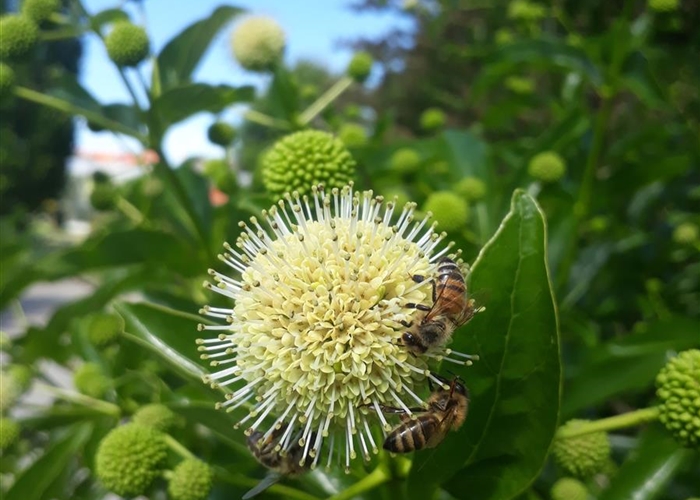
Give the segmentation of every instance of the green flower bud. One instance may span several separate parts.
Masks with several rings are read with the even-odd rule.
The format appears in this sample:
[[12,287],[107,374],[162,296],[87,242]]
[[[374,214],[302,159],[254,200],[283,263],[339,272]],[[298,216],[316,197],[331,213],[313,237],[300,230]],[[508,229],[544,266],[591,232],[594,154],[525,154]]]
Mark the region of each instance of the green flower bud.
[[110,183],[96,183],[93,188],[90,198],[91,204],[95,210],[102,211],[108,211],[114,208],[116,204],[118,194],[116,188]]
[[161,404],[148,404],[138,409],[132,417],[132,421],[137,424],[156,429],[163,432],[167,432],[179,423],[176,414],[167,407]]
[[38,24],[48,20],[51,16],[61,8],[60,0],[23,0],[21,9],[21,13]]
[[179,463],[172,472],[169,479],[168,492],[172,500],[206,500],[211,490],[214,476],[211,468],[205,463],[197,459],[188,459]]
[[535,84],[533,80],[529,78],[514,76],[510,76],[505,81],[505,85],[508,89],[514,93],[522,95],[528,95],[533,93],[535,88]]
[[[610,445],[607,434],[603,432],[595,432],[575,437],[555,440],[552,450],[555,460],[566,472],[580,478],[588,478],[604,469],[610,454]],[[574,429],[586,423],[586,420],[573,419],[564,424],[561,429]]]
[[122,496],[135,496],[144,494],[155,479],[160,475],[167,456],[167,447],[162,434],[154,429],[131,423],[114,429],[102,439],[97,451],[95,461],[95,469],[96,475],[105,488],[110,491]]
[[555,182],[561,179],[564,175],[566,171],[566,165],[562,157],[554,151],[545,151],[534,156],[530,161],[528,165],[528,174],[534,178],[546,183]]
[[465,226],[469,218],[470,211],[466,200],[452,192],[446,191],[441,191],[430,194],[422,208],[423,212],[432,212],[434,218],[438,223],[438,229],[450,232],[460,229]]
[[429,132],[439,130],[445,126],[447,119],[445,114],[440,108],[429,108],[422,112],[420,119],[420,124],[422,129]]
[[690,222],[686,222],[679,225],[674,229],[673,235],[673,239],[677,244],[687,245],[695,243],[699,239],[700,235],[700,231],[697,225]]
[[225,147],[232,143],[236,136],[236,131],[234,127],[224,122],[214,122],[209,128],[207,134],[210,141],[215,144]]
[[328,188],[341,187],[349,183],[354,177],[356,163],[341,140],[323,131],[307,130],[288,135],[277,141],[263,157],[262,175],[264,184],[269,194],[275,198],[281,198],[284,193],[297,191],[301,194],[308,193],[312,185],[323,184]]
[[117,339],[124,328],[124,323],[121,317],[115,314],[104,312],[100,312],[91,315],[88,319],[86,328],[88,338],[92,344],[98,347],[102,347],[111,343]]
[[648,0],[648,5],[650,9],[659,12],[672,12],[678,10],[680,4],[680,0]]
[[486,186],[483,181],[476,177],[465,177],[458,182],[454,189],[454,191],[462,197],[469,201],[478,201],[484,198],[486,194]]
[[22,393],[21,387],[17,383],[17,381],[6,372],[2,372],[0,375],[0,413],[3,413],[10,409],[15,403]]
[[265,72],[271,70],[282,59],[286,43],[286,36],[280,25],[273,19],[263,16],[251,16],[241,22],[233,32],[231,39],[231,48],[234,56],[241,66],[245,69],[256,72]]
[[588,497],[588,488],[580,481],[573,478],[565,477],[567,478],[562,478],[556,481],[552,487],[550,493],[552,500],[586,500]]
[[512,43],[515,39],[515,35],[511,30],[504,28],[495,31],[495,41],[497,45],[506,45]]
[[102,398],[111,387],[111,381],[103,372],[100,366],[95,363],[84,363],[75,371],[73,379],[74,385],[79,392],[94,398]]
[[25,392],[30,387],[34,374],[32,368],[28,366],[16,364],[9,367],[5,376],[12,378],[20,394]]
[[546,9],[541,5],[525,0],[514,0],[509,3],[507,11],[507,17],[511,19],[527,22],[535,22],[545,17],[547,13]]
[[364,127],[358,124],[348,123],[342,125],[338,133],[338,135],[345,145],[349,147],[363,147],[367,142],[367,136]]
[[395,151],[389,160],[390,168],[394,171],[401,174],[408,174],[415,173],[418,169],[421,163],[421,158],[417,151],[410,148],[402,148]]
[[0,101],[5,99],[13,93],[15,85],[15,72],[11,67],[4,63],[0,62]]
[[39,31],[35,23],[30,19],[24,16],[9,14],[0,17],[0,59],[7,60],[20,60],[25,58],[34,47],[38,41]]
[[127,21],[120,21],[115,23],[111,31],[105,39],[105,44],[109,58],[116,64],[123,67],[135,67],[140,63],[149,55],[150,49],[149,39],[145,29],[143,27],[135,25]]
[[18,423],[11,419],[0,416],[0,450],[4,450],[10,447],[17,439],[20,433],[20,428]]
[[361,83],[365,81],[370,74],[374,62],[372,56],[366,52],[356,52],[350,62],[347,69],[347,73],[354,81]]
[[667,362],[656,378],[657,394],[661,401],[659,417],[659,421],[670,431],[678,442],[689,448],[700,449],[700,349],[685,350]]

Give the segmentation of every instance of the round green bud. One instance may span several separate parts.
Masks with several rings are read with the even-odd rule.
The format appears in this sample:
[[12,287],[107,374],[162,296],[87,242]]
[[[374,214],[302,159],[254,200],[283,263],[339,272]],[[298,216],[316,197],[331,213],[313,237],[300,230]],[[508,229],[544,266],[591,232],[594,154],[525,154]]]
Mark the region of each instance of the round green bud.
[[505,87],[514,93],[521,95],[528,95],[533,93],[535,88],[535,84],[533,80],[529,78],[522,77],[516,76],[510,76],[505,81]]
[[338,135],[345,145],[349,147],[361,147],[367,144],[367,136],[364,127],[358,124],[351,123],[347,123],[342,125],[338,132]]
[[438,222],[438,230],[453,231],[460,229],[465,226],[469,218],[470,213],[467,201],[463,198],[452,192],[446,191],[440,191],[430,194],[422,208],[422,212],[432,212],[434,220]]
[[131,423],[114,429],[103,438],[99,445],[95,460],[95,469],[96,475],[105,488],[121,496],[136,496],[144,494],[155,479],[160,475],[167,456],[167,446],[161,433],[155,429]]
[[700,230],[696,224],[690,222],[686,222],[677,226],[674,230],[673,235],[673,239],[676,243],[684,245],[692,244],[697,242],[700,236]]
[[530,161],[528,165],[528,172],[530,176],[543,182],[549,183],[558,181],[563,177],[566,171],[566,166],[565,162],[561,156],[555,152],[551,151],[545,151],[534,156]]
[[586,500],[588,497],[588,489],[582,482],[574,478],[567,477],[559,479],[555,482],[551,489],[550,494],[552,500]]
[[[552,450],[555,460],[567,473],[580,478],[588,478],[604,469],[610,454],[610,444],[606,432],[594,432],[575,437],[555,440]],[[575,429],[588,422],[587,420],[573,419],[564,424],[561,429]]]
[[21,13],[38,24],[40,24],[45,21],[49,20],[52,14],[57,13],[61,6],[60,0],[23,0],[21,8]]
[[111,177],[106,173],[102,171],[95,171],[92,175],[92,179],[94,183],[111,183]]
[[111,343],[117,339],[124,328],[124,323],[122,319],[119,315],[105,312],[100,312],[91,315],[88,319],[86,329],[88,338],[92,344],[98,347],[102,347]]
[[415,173],[418,169],[421,163],[421,158],[417,151],[410,148],[400,148],[393,153],[389,161],[390,167],[393,171],[402,174],[408,174]]
[[8,65],[4,63],[0,62],[0,100],[3,100],[12,94],[15,86],[15,73],[13,69]]
[[146,31],[143,27],[135,25],[127,21],[120,21],[115,23],[111,31],[107,36],[105,40],[105,44],[109,58],[117,65],[123,67],[135,67],[145,59],[149,55],[150,49],[149,39]]
[[6,372],[2,372],[0,375],[0,413],[3,413],[10,409],[15,403],[22,393],[21,387],[17,383],[17,381]]
[[4,450],[10,447],[17,439],[20,433],[20,428],[18,423],[11,419],[0,416],[0,450]]
[[84,363],[75,371],[73,379],[74,385],[79,392],[94,398],[102,398],[111,387],[111,381],[103,372],[100,366],[95,363]]
[[360,83],[364,82],[370,74],[374,62],[372,56],[366,52],[356,52],[350,62],[347,69],[347,74],[354,80]]
[[118,194],[116,188],[110,183],[95,183],[90,197],[90,203],[95,210],[102,211],[108,211],[114,208],[116,204]]
[[440,108],[431,108],[424,110],[420,117],[420,123],[422,130],[430,132],[438,130],[445,126],[447,119],[445,114]]
[[287,192],[297,191],[301,194],[308,193],[312,185],[323,184],[328,188],[341,187],[349,183],[354,178],[356,163],[341,140],[328,133],[314,130],[305,130],[288,135],[277,141],[262,159],[262,170],[263,182],[271,197],[280,198]]
[[5,376],[10,377],[13,379],[20,394],[25,392],[30,387],[34,374],[32,368],[28,366],[16,364],[9,367]]
[[486,194],[486,186],[483,181],[476,177],[465,177],[456,184],[454,191],[462,197],[469,201],[478,201],[484,198]]
[[0,17],[0,31],[2,44],[0,42],[0,59],[7,60],[20,60],[25,58],[34,47],[38,41],[39,31],[37,26],[32,20],[25,16],[11,14]]
[[234,127],[224,122],[214,122],[209,128],[207,134],[210,141],[215,144],[225,147],[230,145],[236,137],[236,131]]
[[132,421],[137,424],[152,428],[164,432],[168,432],[171,428],[175,427],[178,421],[176,414],[167,407],[161,404],[149,404],[139,408],[132,417]]
[[678,442],[689,448],[700,449],[700,349],[685,350],[667,362],[656,378],[657,394],[661,401],[659,408],[659,420],[673,435]]
[[214,476],[211,468],[205,463],[197,459],[186,459],[178,464],[172,472],[169,479],[168,492],[172,500],[206,500],[211,490]]
[[515,40],[515,35],[510,29],[503,28],[496,31],[494,37],[497,45],[507,45],[511,43]]
[[648,5],[651,10],[658,12],[672,12],[678,10],[680,4],[680,0],[648,0]]
[[525,0],[514,0],[509,3],[507,11],[507,17],[511,19],[527,22],[535,22],[545,17],[547,13],[546,9],[541,5]]
[[231,42],[231,47],[234,57],[244,69],[256,72],[264,72],[272,70],[282,58],[286,44],[286,36],[280,25],[273,19],[263,16],[251,16],[242,21],[232,33]]

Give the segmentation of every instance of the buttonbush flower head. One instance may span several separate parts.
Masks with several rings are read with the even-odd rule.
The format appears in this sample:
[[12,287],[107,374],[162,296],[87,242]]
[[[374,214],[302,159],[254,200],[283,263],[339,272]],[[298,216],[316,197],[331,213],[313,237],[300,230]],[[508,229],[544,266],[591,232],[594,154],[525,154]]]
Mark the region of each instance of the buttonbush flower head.
[[113,430],[101,441],[96,454],[95,463],[95,471],[98,478],[105,488],[121,496],[136,496],[144,494],[155,479],[161,474],[167,455],[167,447],[162,434],[151,428],[132,423],[124,425]]
[[367,142],[367,136],[364,127],[358,124],[350,123],[346,123],[338,130],[338,135],[345,145],[349,147],[359,147],[364,146]]
[[17,439],[20,433],[20,428],[18,423],[12,419],[0,416],[0,450],[4,450],[10,447]]
[[697,225],[696,225],[691,222],[680,223],[674,230],[673,233],[673,239],[676,243],[681,244],[691,244],[696,242],[700,237],[700,230]]
[[370,53],[365,52],[356,52],[350,62],[347,69],[347,74],[354,80],[360,83],[364,82],[370,74],[374,61]]
[[111,381],[103,372],[100,366],[95,363],[84,363],[75,371],[73,379],[74,385],[79,392],[94,398],[102,398],[111,387]]
[[674,436],[680,443],[689,448],[700,449],[700,350],[694,349],[681,352],[678,356],[671,359],[659,373],[656,380],[657,394],[661,400],[659,420]]
[[115,341],[123,330],[124,326],[122,318],[115,314],[104,312],[100,312],[92,315],[88,318],[87,325],[87,334],[88,338],[93,345],[100,347],[107,345]]
[[552,487],[550,493],[552,500],[586,500],[588,497],[588,489],[582,482],[574,478],[566,477],[556,481]]
[[424,110],[420,117],[420,125],[423,130],[430,132],[438,130],[445,126],[447,118],[444,112],[438,108],[431,108]]
[[650,9],[659,12],[672,12],[678,9],[680,5],[680,0],[649,0],[648,5]]
[[233,141],[236,135],[236,131],[234,127],[225,122],[214,122],[208,129],[207,135],[210,141],[214,144],[222,146],[229,146]]
[[0,59],[7,60],[20,60],[26,57],[36,44],[38,40],[39,32],[38,28],[32,20],[25,16],[11,14],[0,17]]
[[[610,444],[606,432],[594,432],[576,437],[555,440],[552,452],[557,463],[568,473],[580,478],[588,478],[603,470],[610,456]],[[573,419],[564,424],[561,429],[574,429],[587,422],[586,420]]]
[[167,407],[161,404],[148,404],[138,409],[132,417],[132,422],[143,426],[150,427],[163,432],[167,432],[177,425],[178,421],[177,417],[173,411]]
[[565,162],[561,156],[555,152],[551,151],[545,151],[534,156],[530,161],[528,165],[528,172],[530,176],[543,182],[556,182],[562,178],[566,171],[566,166]]
[[297,191],[301,194],[306,194],[310,186],[321,183],[330,188],[343,186],[354,179],[356,165],[355,161],[341,140],[328,133],[314,130],[308,130],[290,134],[277,141],[265,155],[262,161],[262,172],[263,182],[269,194],[277,200],[287,192]]
[[468,221],[470,213],[470,209],[466,200],[453,192],[447,191],[439,191],[430,194],[422,207],[424,212],[431,212],[433,216],[441,228],[450,231],[457,230],[463,228]]
[[53,13],[57,12],[61,8],[60,0],[23,0],[21,8],[21,12],[36,23],[39,24],[49,19]]
[[232,33],[231,44],[232,53],[240,65],[245,69],[255,72],[263,72],[270,71],[282,59],[286,43],[286,36],[280,25],[273,19],[263,16],[251,16],[242,21]]
[[486,185],[482,180],[476,177],[465,177],[458,182],[454,189],[455,192],[469,201],[478,201],[484,198],[486,194]]
[[127,21],[120,21],[115,23],[111,31],[107,36],[105,40],[105,45],[110,59],[119,66],[128,67],[135,67],[140,63],[149,55],[150,47],[148,36],[144,28],[133,24]]
[[186,459],[178,464],[169,476],[168,493],[173,500],[206,500],[209,496],[212,487],[213,479],[213,471],[207,464],[197,459]]
[[402,174],[409,174],[417,171],[421,163],[421,158],[418,152],[410,148],[400,148],[393,153],[389,161],[390,167],[393,171]]
[[438,380],[427,370],[426,359],[450,355],[446,348],[416,358],[399,343],[404,329],[399,322],[416,320],[418,312],[405,304],[430,301],[431,284],[413,282],[412,274],[432,275],[440,258],[448,252],[451,245],[441,245],[447,234],[437,232],[427,219],[414,221],[415,204],[409,203],[402,210],[370,192],[357,193],[350,185],[338,190],[315,186],[310,196],[289,195],[258,218],[240,224],[243,230],[235,245],[225,245],[226,253],[219,257],[234,273],[234,277],[211,270],[214,283],[207,283],[208,288],[236,302],[231,308],[205,307],[200,312],[227,324],[201,324],[199,328],[217,336],[198,340],[200,352],[219,370],[206,377],[205,382],[229,392],[220,407],[230,412],[245,405],[253,407],[237,425],[245,425],[247,435],[260,432],[263,439],[278,439],[277,448],[286,453],[292,445],[301,447],[301,463],[314,469],[322,458],[330,465],[334,454],[349,469],[350,461],[360,454],[366,459],[379,450],[369,423],[378,419],[387,430],[391,428],[381,410],[381,404],[404,408],[425,404],[416,393],[418,383],[424,387],[426,377]]
[[0,62],[0,100],[4,100],[7,96],[11,95],[14,89],[15,85],[15,73],[13,69],[8,65],[4,63]]

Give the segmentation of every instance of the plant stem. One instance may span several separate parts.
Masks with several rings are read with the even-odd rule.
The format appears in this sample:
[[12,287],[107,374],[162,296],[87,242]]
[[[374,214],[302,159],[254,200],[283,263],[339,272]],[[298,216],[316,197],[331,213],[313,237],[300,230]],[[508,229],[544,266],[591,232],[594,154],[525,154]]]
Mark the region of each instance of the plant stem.
[[169,435],[164,433],[164,439],[166,443],[170,448],[172,450],[184,459],[191,459],[195,458],[194,454],[192,453],[184,446]]
[[351,500],[362,493],[373,489],[382,484],[390,479],[389,474],[385,467],[381,466],[376,468],[368,475],[346,489],[329,498],[328,500]]
[[[257,485],[259,481],[244,476],[240,474],[229,472],[222,467],[217,466],[213,466],[214,471],[217,478],[237,486],[248,487],[253,487]],[[317,497],[302,491],[286,486],[279,484],[273,484],[265,492],[280,496],[287,499],[298,500],[319,500]]]
[[58,398],[85,406],[110,416],[119,417],[121,411],[119,407],[106,401],[100,400],[75,392],[67,390],[39,382],[38,387]]
[[119,197],[116,204],[117,208],[129,218],[133,222],[137,225],[140,225],[144,222],[145,218],[141,211],[127,200],[123,197]]
[[652,407],[637,410],[623,414],[594,421],[581,424],[575,428],[568,429],[560,428],[556,435],[556,439],[567,439],[595,432],[603,432],[630,427],[656,420],[659,414],[659,407]]
[[261,125],[282,130],[290,130],[290,124],[286,121],[271,117],[265,114],[255,110],[250,109],[244,114],[244,118],[249,121],[257,123]]
[[99,113],[78,107],[67,101],[23,87],[18,86],[14,89],[17,97],[46,106],[51,108],[56,109],[71,115],[81,115],[93,123],[107,129],[127,135],[135,137],[142,142],[146,142],[146,138],[137,131],[123,125],[117,122],[105,117]]
[[344,76],[339,80],[304,111],[301,114],[299,118],[299,123],[301,126],[305,126],[346,90],[351,86],[354,80],[348,76]]

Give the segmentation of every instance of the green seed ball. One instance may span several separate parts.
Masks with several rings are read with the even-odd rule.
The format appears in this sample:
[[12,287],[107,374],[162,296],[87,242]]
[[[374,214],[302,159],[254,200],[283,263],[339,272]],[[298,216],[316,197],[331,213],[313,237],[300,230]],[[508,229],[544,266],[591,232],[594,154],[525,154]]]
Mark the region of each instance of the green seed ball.
[[367,142],[367,136],[364,127],[358,124],[350,123],[346,123],[338,130],[338,135],[345,145],[352,148],[365,146]]
[[92,344],[98,347],[102,347],[115,341],[124,329],[124,323],[121,317],[115,314],[104,312],[92,314],[88,319],[87,326],[87,332],[88,338]]
[[74,384],[77,390],[81,393],[94,398],[102,398],[111,387],[111,381],[104,373],[99,365],[95,363],[84,363],[75,371],[73,379]]
[[552,500],[586,500],[588,497],[588,491],[586,486],[580,481],[574,478],[562,478],[556,481],[552,487],[550,493]]
[[161,404],[148,404],[138,409],[132,417],[132,422],[164,432],[167,432],[177,425],[178,419],[175,413],[167,407]]
[[242,21],[232,33],[231,42],[231,49],[235,58],[244,69],[255,72],[266,72],[272,70],[282,59],[286,43],[286,35],[280,25],[273,19],[263,16],[251,16]]
[[288,135],[277,141],[262,159],[262,172],[263,182],[268,192],[273,198],[278,199],[288,192],[297,191],[301,194],[308,193],[313,185],[324,184],[326,188],[341,187],[352,181],[355,175],[356,162],[340,139],[328,133],[314,130],[305,130]]
[[421,163],[421,158],[418,152],[410,148],[400,148],[393,153],[389,161],[390,168],[395,172],[401,174],[411,174],[417,171]]
[[23,0],[21,8],[21,13],[38,24],[49,20],[52,14],[58,12],[61,6],[60,0]]
[[117,201],[118,195],[117,189],[110,183],[97,183],[93,186],[93,190],[90,196],[90,201],[93,208],[98,211],[107,211],[112,210],[115,206]]
[[14,89],[16,80],[15,79],[15,73],[13,69],[8,65],[4,63],[0,62],[0,101],[4,100],[13,94]]
[[689,245],[697,242],[700,237],[700,230],[696,224],[690,222],[686,222],[679,225],[674,229],[673,236],[673,241],[679,244],[684,245]]
[[465,177],[458,182],[454,189],[455,192],[464,198],[469,201],[478,201],[484,198],[486,194],[486,185],[482,180],[476,177]]
[[470,211],[466,200],[453,192],[445,191],[441,191],[430,194],[422,208],[422,212],[432,212],[434,220],[438,222],[438,229],[449,232],[463,228],[469,220]]
[[436,131],[443,128],[447,122],[447,118],[444,112],[438,108],[431,108],[424,110],[420,117],[420,123],[421,127],[424,131],[431,132]]
[[[556,439],[552,451],[556,462],[568,473],[579,478],[588,478],[602,471],[606,465],[610,455],[610,444],[606,432],[594,432],[576,437],[565,439]],[[573,419],[564,424],[561,429],[575,429],[586,423],[586,420]]]
[[230,145],[236,137],[236,129],[227,123],[223,122],[214,122],[209,128],[207,134],[210,141],[215,144],[225,147]]
[[150,44],[148,36],[144,28],[133,24],[127,21],[120,21],[115,23],[111,31],[105,39],[105,45],[109,56],[112,61],[119,66],[124,67],[135,67],[148,57],[150,50]]
[[7,60],[21,60],[27,57],[38,41],[39,31],[37,25],[29,18],[25,16],[12,14],[8,14],[0,17],[0,59]]
[[656,378],[657,395],[661,401],[659,408],[659,420],[673,435],[676,440],[685,447],[693,449],[700,449],[700,349],[685,350],[667,362]]
[[95,460],[95,468],[96,476],[107,490],[122,496],[136,496],[145,494],[147,490],[156,478],[160,475],[167,456],[167,447],[162,434],[154,429],[133,423],[124,425],[113,430],[102,440],[98,448]]
[[565,162],[561,156],[555,152],[551,151],[545,151],[534,156],[530,161],[528,167],[528,172],[530,176],[543,182],[548,183],[556,182],[562,178],[566,171],[566,166]]
[[175,468],[169,480],[168,488],[168,492],[172,500],[207,500],[212,487],[214,475],[212,469],[205,463],[197,459],[186,459],[178,464]]
[[361,83],[367,79],[371,72],[372,67],[374,63],[373,57],[368,52],[356,52],[350,62],[347,69],[347,73],[354,81]]
[[20,433],[20,427],[18,423],[12,419],[0,416],[0,450],[6,450],[16,441]]
[[680,0],[648,0],[648,5],[651,10],[658,12],[672,12],[677,10],[680,6]]

